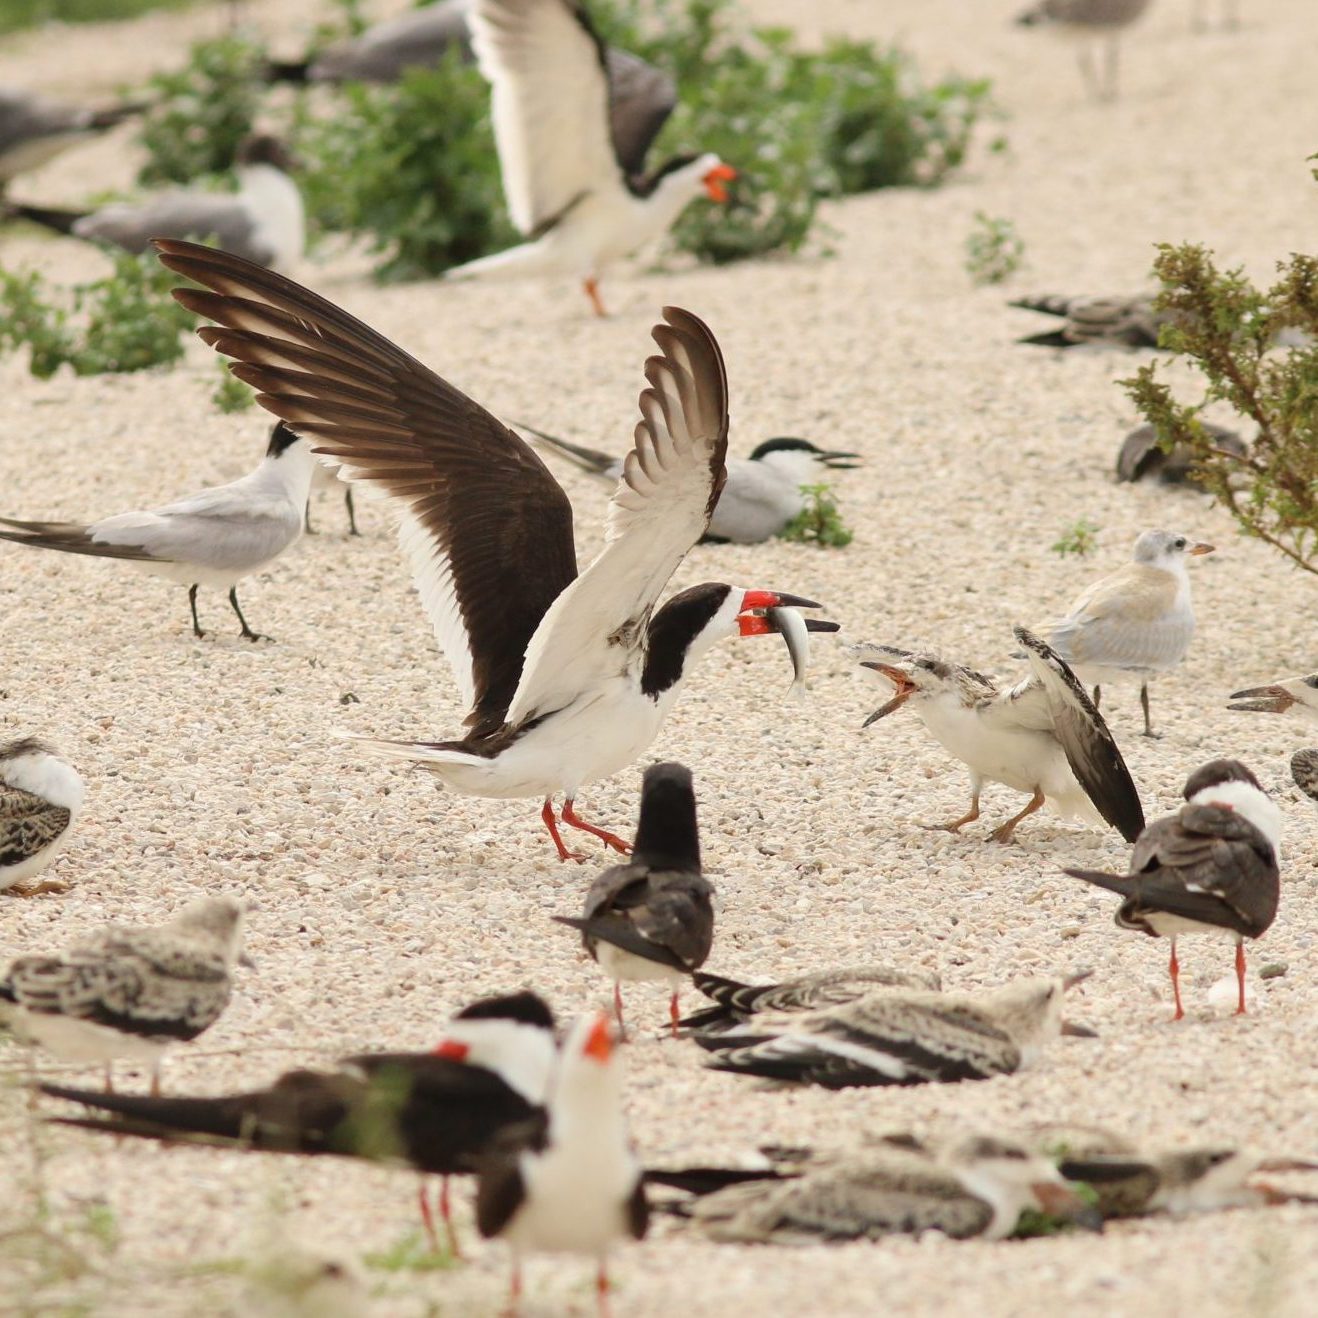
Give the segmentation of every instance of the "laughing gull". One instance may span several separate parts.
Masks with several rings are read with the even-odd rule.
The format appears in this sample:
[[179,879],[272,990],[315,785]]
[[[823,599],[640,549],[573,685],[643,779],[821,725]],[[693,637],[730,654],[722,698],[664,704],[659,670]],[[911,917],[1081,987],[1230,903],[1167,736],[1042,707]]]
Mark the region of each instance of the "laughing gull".
[[515,1310],[522,1291],[522,1258],[532,1252],[587,1254],[597,1261],[596,1289],[599,1313],[606,1318],[608,1289],[607,1256],[614,1243],[645,1236],[649,1215],[641,1168],[632,1149],[622,1104],[622,1067],[614,1025],[605,1013],[581,1019],[564,1045],[544,1118],[508,1132],[482,1160],[477,1189],[477,1223],[482,1236],[505,1239],[512,1252],[510,1309]]
[[[536,994],[523,992],[475,1001],[450,1020],[439,1044],[428,1053],[366,1053],[345,1059],[342,1069],[331,1071],[296,1070],[283,1075],[267,1088],[224,1096],[175,1098],[109,1095],[64,1086],[42,1085],[42,1093],[96,1109],[97,1116],[59,1119],[60,1124],[166,1141],[305,1155],[330,1155],[381,1162],[444,1177],[440,1205],[451,1254],[459,1254],[449,1208],[448,1177],[473,1173],[483,1152],[501,1131],[541,1116],[556,1057],[552,1013]],[[417,1187],[422,1216],[432,1246],[438,1244],[424,1182]]]
[[579,0],[474,0],[470,13],[473,46],[480,69],[492,86],[492,117],[506,200],[512,221],[528,242],[448,270],[447,279],[510,278],[549,274],[579,277],[596,315],[606,315],[597,285],[606,266],[665,234],[688,204],[703,193],[718,204],[729,200],[726,185],[737,173],[714,153],[674,157],[647,175],[641,173],[648,148],[668,116],[658,105],[646,124],[648,135],[625,156],[611,130],[606,50]]
[[[804,505],[803,486],[820,484],[829,470],[850,469],[861,464],[858,453],[822,450],[807,440],[793,437],[776,437],[758,444],[747,459],[729,459],[727,480],[713,513],[703,542],[759,543],[780,535],[790,522],[802,512]],[[607,484],[615,486],[622,473],[623,459],[559,439],[519,421],[516,427],[534,436]]]
[[1090,346],[1158,347],[1161,327],[1172,319],[1172,313],[1155,310],[1153,295],[1117,296],[1068,296],[1047,295],[1011,300],[1010,306],[1036,311],[1062,319],[1063,323],[1059,328],[1020,338],[1019,343],[1062,348]]
[[1176,942],[1178,935],[1206,932],[1235,941],[1238,990],[1237,1015],[1246,1013],[1244,938],[1259,938],[1274,921],[1280,896],[1279,853],[1281,814],[1251,772],[1238,761],[1218,758],[1202,766],[1189,776],[1183,792],[1187,804],[1174,814],[1153,821],[1136,841],[1127,874],[1115,875],[1069,868],[1067,873],[1125,897],[1115,916],[1117,926],[1171,939],[1169,970],[1175,998],[1175,1020],[1183,1019]]
[[674,762],[650,766],[644,773],[639,820],[630,862],[608,868],[590,885],[582,917],[552,917],[559,922],[580,931],[585,950],[613,981],[615,1010],[620,1027],[623,1023],[621,982],[661,982],[671,986],[670,1017],[673,1035],[677,1034],[679,986],[704,964],[712,947],[714,928],[713,887],[702,875],[695,799],[690,769]]
[[[1159,443],[1156,428],[1150,424],[1143,424],[1131,430],[1124,440],[1116,462],[1117,481],[1131,483],[1153,478],[1166,485],[1197,483],[1197,460],[1184,445],[1176,444],[1167,452]],[[1248,447],[1236,432],[1213,423],[1200,421],[1203,431],[1212,439],[1215,450],[1243,460],[1248,456]]]
[[230,1000],[234,963],[249,964],[242,951],[243,906],[234,897],[199,898],[172,920],[160,926],[107,925],[58,955],[29,955],[13,961],[0,981],[0,1017],[15,1033],[69,1062],[105,1064],[106,1091],[112,1089],[111,1063],[117,1059],[133,1059],[151,1064],[153,1094],[158,1094],[161,1056],[170,1043],[193,1040],[217,1020]]
[[[569,500],[529,445],[472,400],[366,325],[297,284],[228,255],[186,243],[160,242],[163,263],[216,293],[180,288],[174,295],[184,306],[221,324],[198,331],[205,341],[238,361],[232,372],[258,391],[258,402],[316,440],[315,452],[365,489],[389,500],[401,522],[400,537],[422,600],[470,711],[462,739],[436,742],[360,741],[370,752],[423,765],[449,786],[466,794],[499,798],[541,797],[543,820],[563,861],[571,858],[554,822],[553,796],[565,795],[561,819],[626,852],[627,842],[577,817],[573,803],[580,786],[628,766],[651,744],[693,664],[720,638],[768,633],[780,624],[756,610],[819,606],[794,596],[710,582],[692,587],[654,608],[668,579],[705,530],[724,479],[728,424],[726,377],[721,353],[712,332],[692,313],[669,307],[651,333],[662,351],[648,360],[634,447],[609,508],[603,549],[578,576]],[[837,630],[834,623],[811,619],[812,630]]]
[[1030,1209],[1096,1229],[1100,1224],[1087,1201],[1061,1177],[1054,1163],[1019,1140],[995,1134],[971,1132],[931,1152],[914,1143],[887,1143],[784,1180],[760,1179],[734,1184],[677,1209],[714,1241],[753,1244],[826,1243],[937,1231],[952,1239],[1002,1240],[1016,1232],[1022,1213]]
[[228,599],[241,625],[241,635],[254,642],[263,637],[249,628],[237,601],[236,584],[269,564],[295,542],[301,533],[315,460],[308,445],[284,425],[272,430],[264,458],[255,470],[238,480],[152,510],[121,513],[89,524],[0,518],[0,539],[61,552],[124,560],[146,571],[188,586],[194,636],[205,636],[197,618],[196,597],[200,586],[228,589]]
[[72,827],[83,805],[84,785],[78,773],[46,743],[32,736],[0,744],[0,891],[23,897],[67,890],[68,884],[59,880],[46,880],[33,884],[32,879],[46,869],[70,839]]
[[[1038,0],[1016,18],[1020,25],[1044,28],[1078,41],[1078,59],[1083,79],[1097,100],[1114,100],[1118,93],[1119,43],[1121,31],[1141,17],[1149,6],[1149,0]],[[1100,78],[1094,63],[1091,44],[1102,40],[1106,42],[1104,75]]]
[[1032,798],[1022,810],[992,832],[993,840],[1009,843],[1019,822],[1047,803],[1060,814],[1110,824],[1132,842],[1145,824],[1138,792],[1101,714],[1058,654],[1023,627],[1013,632],[1026,649],[1031,673],[1008,687],[981,672],[946,662],[937,656],[872,645],[852,647],[857,655],[880,654],[882,659],[861,659],[861,666],[877,672],[896,689],[892,698],[865,719],[865,728],[907,703],[941,745],[970,769],[972,797],[969,810],[960,818],[938,826],[954,833],[979,817],[980,794],[984,781],[999,782]]
[[219,248],[272,268],[291,270],[301,261],[305,248],[305,217],[302,196],[292,176],[292,158],[278,139],[264,134],[247,138],[238,150],[234,166],[239,185],[238,193],[178,190],[162,193],[142,202],[112,202],[89,213],[14,203],[7,205],[6,213],[82,239],[115,246],[137,254],[148,250],[151,239],[158,237],[212,239]]
[[10,181],[18,175],[40,167],[72,145],[114,127],[145,108],[142,104],[125,104],[100,108],[89,108],[65,104],[19,88],[0,86],[0,197]]
[[1233,693],[1229,699],[1234,702],[1226,708],[1238,712],[1260,712],[1283,714],[1293,710],[1298,714],[1309,719],[1318,719],[1318,672],[1309,675],[1280,679],[1267,685],[1244,689]]
[[756,1014],[744,1026],[691,1036],[703,1047],[717,1055],[707,1065],[717,1070],[832,1089],[977,1080],[1014,1072],[1032,1064],[1046,1045],[1062,1034],[1091,1035],[1084,1027],[1062,1021],[1063,992],[1088,977],[1088,971],[1064,978],[1020,980],[986,993],[961,994],[882,990],[851,1002],[809,1013]]
[[1145,736],[1155,736],[1150,721],[1148,682],[1153,675],[1178,667],[1187,653],[1195,626],[1186,558],[1214,552],[1214,547],[1174,532],[1155,530],[1143,532],[1135,542],[1132,561],[1113,573],[1093,583],[1073,601],[1062,618],[1034,628],[1083,681],[1093,686],[1094,706],[1099,704],[1102,684],[1139,678]]

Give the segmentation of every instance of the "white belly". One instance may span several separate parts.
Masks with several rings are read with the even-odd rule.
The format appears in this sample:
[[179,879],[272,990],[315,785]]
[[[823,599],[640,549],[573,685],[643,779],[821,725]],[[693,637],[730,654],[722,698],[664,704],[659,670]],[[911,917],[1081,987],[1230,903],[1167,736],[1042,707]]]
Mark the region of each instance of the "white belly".
[[543,1158],[523,1159],[522,1172],[528,1198],[505,1231],[507,1241],[517,1251],[572,1252],[603,1258],[611,1244],[627,1235],[626,1205],[635,1184],[636,1168],[631,1158],[589,1156],[592,1150],[578,1146],[571,1150],[549,1150]]
[[596,943],[595,952],[599,966],[609,978],[617,982],[660,982],[676,986],[685,982],[689,978],[685,973],[673,967],[653,961],[600,940]]

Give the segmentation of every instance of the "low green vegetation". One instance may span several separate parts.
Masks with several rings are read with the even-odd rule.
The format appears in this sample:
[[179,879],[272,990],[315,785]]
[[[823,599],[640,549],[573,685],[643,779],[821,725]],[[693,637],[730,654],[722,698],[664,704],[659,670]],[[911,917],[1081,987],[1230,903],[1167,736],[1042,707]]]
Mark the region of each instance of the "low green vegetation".
[[[1163,448],[1182,445],[1192,454],[1200,484],[1227,508],[1245,534],[1270,544],[1299,568],[1318,574],[1318,258],[1296,254],[1278,265],[1278,279],[1267,289],[1256,287],[1239,269],[1220,270],[1209,252],[1199,245],[1161,245],[1153,270],[1163,286],[1155,306],[1171,315],[1159,338],[1179,364],[1192,367],[1198,396],[1188,403],[1177,402],[1165,378],[1172,364],[1154,361],[1122,383],[1142,416],[1155,427]],[[1225,402],[1256,424],[1257,433],[1244,457],[1220,449],[1198,420],[1198,412],[1213,402]]]
[[828,548],[841,548],[851,543],[855,534],[844,524],[830,487],[826,484],[809,484],[801,487],[804,503],[802,511],[785,526],[780,537],[791,542],[812,544]]
[[1097,543],[1096,537],[1100,527],[1085,518],[1080,518],[1065,528],[1058,540],[1051,547],[1053,552],[1061,557],[1072,556],[1083,557],[1093,552]]
[[975,212],[975,225],[965,241],[965,267],[973,282],[978,285],[992,285],[1001,283],[1020,268],[1024,255],[1024,244],[1010,219],[991,216],[980,210]]
[[221,360],[219,364],[219,378],[210,399],[220,412],[230,414],[246,410],[253,406],[256,399],[252,389],[237,378],[229,371],[225,362]]
[[71,23],[87,23],[118,20],[136,17],[152,10],[186,8],[197,0],[5,0],[0,6],[0,34],[50,22]]
[[363,1262],[373,1270],[388,1272],[423,1272],[449,1270],[455,1266],[458,1260],[446,1250],[433,1252],[419,1233],[410,1231],[385,1250],[363,1255]]

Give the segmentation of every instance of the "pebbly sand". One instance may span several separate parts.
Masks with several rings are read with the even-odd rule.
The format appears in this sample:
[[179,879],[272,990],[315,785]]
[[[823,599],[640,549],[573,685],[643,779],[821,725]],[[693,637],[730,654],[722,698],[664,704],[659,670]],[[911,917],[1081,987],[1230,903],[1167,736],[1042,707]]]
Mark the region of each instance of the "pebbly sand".
[[[813,6],[756,0],[757,18],[902,41],[925,70],[992,76],[1011,146],[935,192],[889,191],[826,207],[838,255],[706,269],[620,270],[604,283],[614,318],[597,323],[569,284],[373,287],[358,253],[306,268],[305,277],[495,410],[605,449],[627,444],[656,309],[676,302],[708,319],[728,357],[736,452],[779,432],[865,453],[869,466],[836,482],[856,542],[842,553],[789,545],[697,548],[672,585],[715,578],[823,599],[845,631],[815,644],[810,703],[784,701],[791,668],[778,640],[727,643],[697,671],[652,752],[694,767],[706,863],[723,902],[711,969],[751,978],[874,959],[937,967],[956,988],[1090,965],[1096,972],[1071,1009],[1102,1037],[1061,1041],[1033,1071],[984,1083],[894,1091],[772,1093],[702,1068],[696,1048],[659,1041],[662,990],[633,989],[628,1095],[634,1135],[647,1161],[731,1158],[762,1142],[847,1142],[867,1131],[949,1122],[1100,1121],[1142,1140],[1251,1143],[1275,1153],[1317,1153],[1318,813],[1289,783],[1288,754],[1318,737],[1300,721],[1224,713],[1229,691],[1314,667],[1313,583],[1192,493],[1114,486],[1108,473],[1133,412],[1116,386],[1143,354],[1053,354],[1012,343],[1041,324],[1004,303],[1026,292],[1138,292],[1157,240],[1198,239],[1263,279],[1286,253],[1315,250],[1312,0],[1255,0],[1239,33],[1190,33],[1190,0],[1163,0],[1125,42],[1124,99],[1101,107],[1085,99],[1068,47],[1010,26],[1017,0],[833,0]],[[337,498],[317,496],[313,536],[240,593],[249,620],[276,643],[243,642],[221,595],[202,593],[203,642],[190,636],[184,590],[110,564],[0,546],[0,731],[50,737],[86,776],[89,800],[77,837],[53,871],[74,884],[66,896],[0,901],[0,959],[62,945],[106,919],[155,923],[199,892],[244,894],[255,961],[218,1026],[166,1065],[170,1091],[219,1093],[354,1050],[429,1046],[449,1013],[474,995],[533,984],[567,1017],[603,1001],[608,986],[549,915],[574,912],[592,872],[558,865],[531,802],[486,802],[438,792],[428,775],[348,758],[333,728],[407,737],[453,733],[463,715],[379,504],[360,507],[365,539],[349,542]],[[879,692],[849,665],[840,640],[931,645],[962,661],[1010,673],[1011,623],[1043,618],[1125,558],[1137,532],[1167,525],[1220,546],[1191,567],[1200,628],[1186,666],[1151,692],[1160,741],[1142,739],[1134,688],[1106,692],[1105,707],[1152,818],[1175,806],[1186,773],[1212,755],[1240,755],[1279,796],[1286,822],[1281,915],[1250,956],[1253,1015],[1238,1021],[1207,990],[1231,971],[1229,945],[1189,939],[1183,948],[1188,1020],[1172,1025],[1163,945],[1113,929],[1113,899],[1063,877],[1060,865],[1120,867],[1128,851],[1118,836],[1039,815],[1004,849],[983,838],[1022,798],[989,787],[983,820],[958,838],[919,827],[961,813],[967,779],[907,714],[859,731]],[[39,1127],[17,1085],[0,1091],[0,1313],[245,1314],[261,1310],[233,1263],[309,1247],[359,1271],[370,1315],[495,1314],[504,1300],[506,1252],[476,1240],[460,1193],[468,1264],[436,1273],[366,1268],[416,1228],[412,1176],[353,1164],[158,1148]],[[615,1255],[620,1315],[1090,1313],[1304,1315],[1318,1286],[1318,1209],[1287,1208],[1111,1226],[1104,1235],[988,1245],[928,1239],[791,1250],[713,1247],[658,1221],[648,1240]],[[160,502],[247,471],[263,446],[264,414],[216,415],[213,356],[198,343],[173,373],[36,382],[15,359],[0,360],[0,512],[82,518]],[[177,61],[191,36],[222,25],[212,6],[112,29],[24,34],[0,45],[0,79],[84,96]],[[63,204],[132,178],[131,130],[69,153],[14,192]],[[978,209],[1016,221],[1029,265],[1002,288],[973,289],[963,269],[963,243]],[[0,231],[0,261],[72,281],[105,268],[97,252],[23,231]],[[592,1311],[589,1263],[539,1258],[529,1265],[527,1314]],[[640,767],[583,793],[588,818],[630,829]],[[606,492],[556,465],[576,507],[582,561],[597,548]],[[318,7],[298,1],[250,8],[291,54]],[[1059,559],[1049,547],[1080,516],[1103,528],[1089,560]],[[65,1251],[30,1235],[40,1185]],[[23,1079],[24,1054],[1,1048],[0,1075]],[[86,1227],[111,1214],[112,1248]],[[42,1074],[100,1079],[42,1061]]]

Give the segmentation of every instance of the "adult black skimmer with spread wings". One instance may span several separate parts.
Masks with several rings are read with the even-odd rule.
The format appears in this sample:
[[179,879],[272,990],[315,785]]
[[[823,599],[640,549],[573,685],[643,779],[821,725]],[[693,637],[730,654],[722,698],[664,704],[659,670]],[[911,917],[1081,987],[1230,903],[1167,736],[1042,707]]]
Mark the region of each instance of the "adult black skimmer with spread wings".
[[[756,610],[819,606],[795,596],[710,582],[691,587],[654,609],[662,587],[705,530],[725,477],[728,413],[725,367],[714,334],[692,313],[670,307],[652,333],[662,353],[647,360],[635,442],[608,512],[604,548],[578,576],[569,499],[528,445],[472,400],[369,327],[291,280],[222,252],[174,240],[157,242],[163,264],[213,291],[175,289],[179,302],[220,325],[198,330],[205,341],[238,361],[232,372],[257,390],[262,405],[317,442],[315,452],[365,489],[390,499],[401,520],[400,537],[422,600],[470,710],[462,739],[438,742],[363,741],[373,752],[422,764],[458,792],[495,798],[544,797],[542,816],[563,860],[571,858],[554,822],[553,796],[565,795],[561,819],[626,852],[625,841],[579,819],[572,807],[579,787],[629,765],[654,739],[690,668],[718,638],[776,631],[778,622]],[[836,624],[810,619],[813,630],[836,630]]]
[[663,235],[689,203],[704,193],[716,203],[728,201],[726,185],[737,173],[714,153],[674,157],[648,174],[642,173],[645,156],[676,102],[651,97],[637,127],[624,142],[611,120],[608,52],[578,0],[474,0],[468,16],[479,68],[492,85],[492,117],[506,200],[513,223],[529,240],[511,249],[453,268],[448,277],[463,278],[566,274],[580,277],[597,315],[606,314],[598,292],[598,276],[607,265]]

